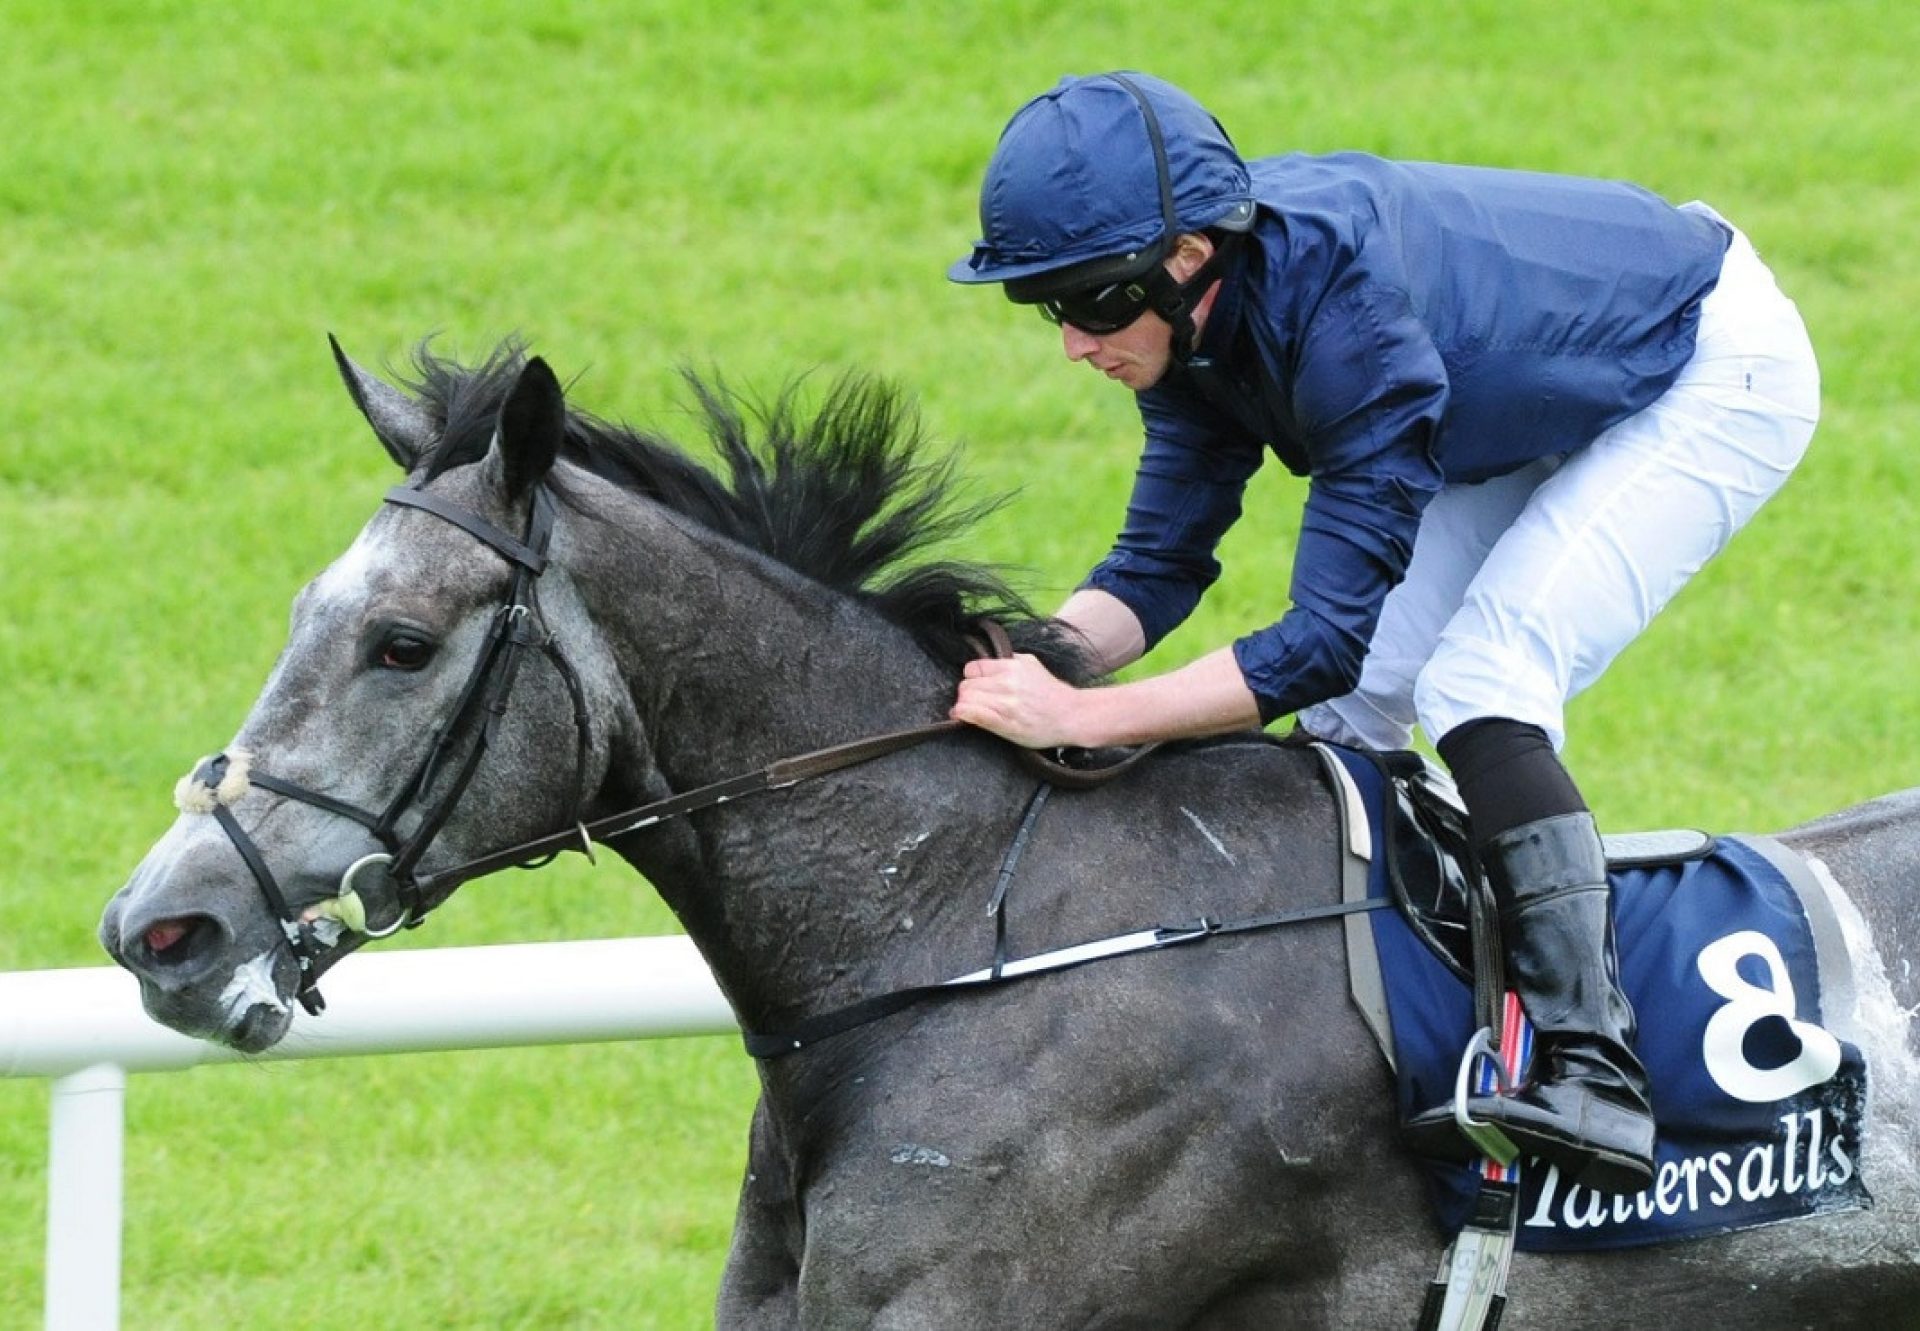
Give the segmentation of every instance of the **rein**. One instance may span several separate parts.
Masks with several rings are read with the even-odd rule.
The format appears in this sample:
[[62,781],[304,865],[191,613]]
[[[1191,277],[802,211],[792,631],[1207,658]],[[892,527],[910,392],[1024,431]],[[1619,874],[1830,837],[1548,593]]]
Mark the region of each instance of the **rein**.
[[456,864],[413,880],[421,892],[450,892],[460,884],[495,871],[585,844],[590,855],[592,842],[603,842],[674,818],[756,794],[778,790],[885,756],[965,728],[964,723],[947,720],[877,735],[779,760],[758,770],[722,780]]
[[[555,510],[545,485],[535,489],[525,534],[518,539],[471,512],[405,484],[387,492],[386,502],[427,512],[465,531],[501,555],[513,568],[510,589],[448,723],[438,728],[422,760],[380,813],[247,766],[223,753],[203,761],[188,780],[203,810],[213,815],[245,863],[280,926],[301,973],[296,999],[315,1016],[326,1006],[316,985],[323,972],[366,942],[412,927],[463,883],[507,867],[533,867],[577,846],[593,859],[593,846],[689,814],[838,772],[968,728],[951,718],[818,749],[586,823],[579,820],[590,741],[588,710],[577,673],[556,646],[538,607],[534,589],[547,564]],[[747,1052],[763,1060],[789,1054],[936,996],[990,987],[1103,959],[1378,909],[1385,900],[1339,902],[1232,921],[1203,917],[1188,923],[1153,927],[1014,960],[1006,958],[1005,900],[1014,872],[1051,789],[1094,787],[1125,773],[1158,746],[1144,745],[1103,766],[1081,767],[1024,747],[1015,751],[1040,781],[1000,867],[989,906],[996,933],[992,966],[944,981],[882,993],[804,1020],[787,1031],[745,1033]],[[546,654],[565,682],[574,711],[577,769],[569,828],[421,874],[415,870],[472,781],[506,711],[523,655],[530,648]],[[338,895],[295,909],[262,854],[227,806],[240,795],[222,793],[230,774],[242,794],[248,783],[363,825],[385,849],[358,859],[341,874]],[[420,800],[471,720],[478,728],[451,781],[403,842],[396,827]],[[391,921],[373,928],[356,880],[376,867],[393,886],[398,909]],[[984,618],[977,622],[989,655],[1006,658],[1014,651],[1004,627]],[[319,938],[322,921],[345,927],[346,937]]]

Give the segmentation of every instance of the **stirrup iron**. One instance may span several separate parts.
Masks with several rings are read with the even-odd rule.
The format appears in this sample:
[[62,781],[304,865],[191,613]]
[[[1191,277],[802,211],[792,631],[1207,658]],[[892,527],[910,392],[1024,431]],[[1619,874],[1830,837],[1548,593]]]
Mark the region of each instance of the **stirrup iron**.
[[1486,1157],[1503,1166],[1511,1165],[1519,1156],[1519,1149],[1501,1128],[1494,1124],[1473,1119],[1467,1109],[1470,1089],[1478,1063],[1484,1059],[1491,1069],[1499,1095],[1511,1094],[1517,1088],[1509,1078],[1494,1046],[1491,1026],[1479,1029],[1468,1043],[1460,1062],[1456,1076],[1452,1106],[1454,1120],[1460,1132]]

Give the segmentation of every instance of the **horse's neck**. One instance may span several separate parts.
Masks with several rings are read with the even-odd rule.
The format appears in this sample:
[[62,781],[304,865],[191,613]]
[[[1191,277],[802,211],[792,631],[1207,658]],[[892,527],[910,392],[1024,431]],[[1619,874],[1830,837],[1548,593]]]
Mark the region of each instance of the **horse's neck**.
[[688,789],[784,758],[865,736],[940,720],[951,701],[955,680],[901,630],[847,597],[705,532],[677,531],[677,539],[650,541],[644,582],[613,582],[595,609],[596,620],[611,631],[651,760],[675,789]]
[[[677,911],[745,1019],[777,1023],[879,987],[891,987],[920,967],[953,966],[961,929],[978,930],[995,854],[1018,818],[1024,783],[991,741],[958,735],[793,787],[714,808],[621,848]],[[594,614],[616,642],[642,731],[627,776],[650,799],[758,770],[776,760],[943,717],[954,681],[901,631],[839,595],[721,541],[682,531],[662,549],[650,542],[645,586],[615,583]]]

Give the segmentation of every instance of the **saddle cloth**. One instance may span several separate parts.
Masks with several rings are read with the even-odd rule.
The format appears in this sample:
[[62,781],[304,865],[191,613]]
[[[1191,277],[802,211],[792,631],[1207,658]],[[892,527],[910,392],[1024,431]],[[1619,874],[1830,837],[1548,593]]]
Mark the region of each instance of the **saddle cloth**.
[[[1637,1052],[1649,1070],[1658,1127],[1654,1184],[1638,1196],[1614,1198],[1572,1185],[1553,1168],[1524,1162],[1517,1247],[1538,1251],[1577,1251],[1627,1247],[1718,1233],[1872,1205],[1859,1168],[1868,1074],[1862,1053],[1823,1025],[1824,1010],[1848,1011],[1853,991],[1848,957],[1823,886],[1798,855],[1764,837],[1719,838],[1702,857],[1613,871],[1621,981],[1638,1017]],[[1372,912],[1370,929],[1349,929],[1350,966],[1376,965],[1384,983],[1385,1019],[1391,1046],[1401,1118],[1451,1100],[1460,1057],[1474,1028],[1471,991],[1394,910]],[[1387,776],[1370,756],[1330,747],[1365,807],[1372,844],[1369,896],[1392,895],[1386,875]],[[1430,1189],[1441,1223],[1452,1233],[1464,1223],[1481,1183],[1477,1168],[1430,1163]],[[1370,936],[1374,958],[1354,956],[1353,942]]]

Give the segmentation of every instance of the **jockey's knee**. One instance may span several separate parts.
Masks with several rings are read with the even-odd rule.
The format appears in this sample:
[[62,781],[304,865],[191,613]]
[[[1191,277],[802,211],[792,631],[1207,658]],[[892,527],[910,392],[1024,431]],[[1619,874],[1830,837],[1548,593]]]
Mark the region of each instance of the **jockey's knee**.
[[1539,728],[1555,752],[1564,744],[1564,711],[1566,692],[1557,669],[1507,645],[1480,640],[1446,638],[1418,675],[1412,693],[1420,728],[1434,743],[1471,722],[1492,718],[1506,719]]

